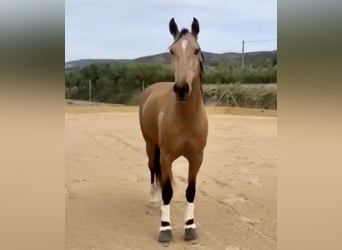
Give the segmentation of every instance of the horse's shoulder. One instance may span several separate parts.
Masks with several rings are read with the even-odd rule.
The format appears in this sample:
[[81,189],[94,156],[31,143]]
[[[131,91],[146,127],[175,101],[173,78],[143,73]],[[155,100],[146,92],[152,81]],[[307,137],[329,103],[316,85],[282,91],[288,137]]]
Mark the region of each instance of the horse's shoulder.
[[151,99],[150,102],[160,107],[164,103],[166,99],[166,97],[172,88],[173,84],[169,82],[159,82],[149,86],[149,89],[145,89],[148,91],[147,96],[146,98]]
[[162,92],[172,89],[173,85],[173,82],[159,82],[155,83],[150,86],[152,91]]

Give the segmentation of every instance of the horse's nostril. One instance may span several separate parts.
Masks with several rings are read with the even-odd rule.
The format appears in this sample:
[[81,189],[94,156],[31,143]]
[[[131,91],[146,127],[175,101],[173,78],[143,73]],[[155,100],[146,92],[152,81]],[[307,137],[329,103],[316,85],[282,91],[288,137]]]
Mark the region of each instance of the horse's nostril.
[[183,94],[185,95],[189,93],[189,86],[187,83],[181,86],[179,91]]
[[185,90],[188,94],[189,90],[189,84],[186,83],[183,87],[184,88],[184,92]]
[[174,84],[173,86],[173,90],[176,94],[178,88],[176,84]]

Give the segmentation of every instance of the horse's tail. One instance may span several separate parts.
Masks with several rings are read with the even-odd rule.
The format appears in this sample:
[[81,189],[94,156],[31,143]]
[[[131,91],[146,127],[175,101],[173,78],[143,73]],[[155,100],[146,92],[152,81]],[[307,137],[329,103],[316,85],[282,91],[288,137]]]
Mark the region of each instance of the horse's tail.
[[160,162],[160,149],[158,145],[156,145],[154,157],[154,160],[155,172],[160,188],[162,188],[163,184],[169,180],[171,184],[174,184],[173,176],[171,167],[167,169],[162,169]]

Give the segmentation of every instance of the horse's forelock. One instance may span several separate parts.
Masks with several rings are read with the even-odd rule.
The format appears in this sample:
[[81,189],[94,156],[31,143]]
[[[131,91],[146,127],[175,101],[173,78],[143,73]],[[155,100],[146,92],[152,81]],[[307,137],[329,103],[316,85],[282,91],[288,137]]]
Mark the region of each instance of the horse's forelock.
[[185,28],[183,28],[179,33],[177,37],[173,43],[175,43],[186,34],[190,33],[189,32],[189,30]]

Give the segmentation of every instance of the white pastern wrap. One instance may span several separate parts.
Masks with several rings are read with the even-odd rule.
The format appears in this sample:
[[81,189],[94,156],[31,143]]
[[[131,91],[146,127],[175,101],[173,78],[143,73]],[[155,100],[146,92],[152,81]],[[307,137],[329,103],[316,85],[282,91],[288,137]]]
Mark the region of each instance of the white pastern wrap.
[[190,229],[188,228],[195,229],[196,229],[196,224],[194,223],[195,224],[185,225],[184,224],[184,229]]
[[172,230],[172,228],[169,224],[169,226],[162,226],[158,229],[161,231]]
[[151,197],[150,202],[157,202],[161,201],[161,194],[160,187],[159,189],[156,185],[152,184],[151,183],[151,187],[150,191]]
[[192,203],[187,202],[186,204],[185,211],[184,222],[186,222],[191,219],[194,219],[194,205],[193,201]]
[[170,204],[168,205],[162,205],[161,208],[161,221],[168,222],[170,223]]

